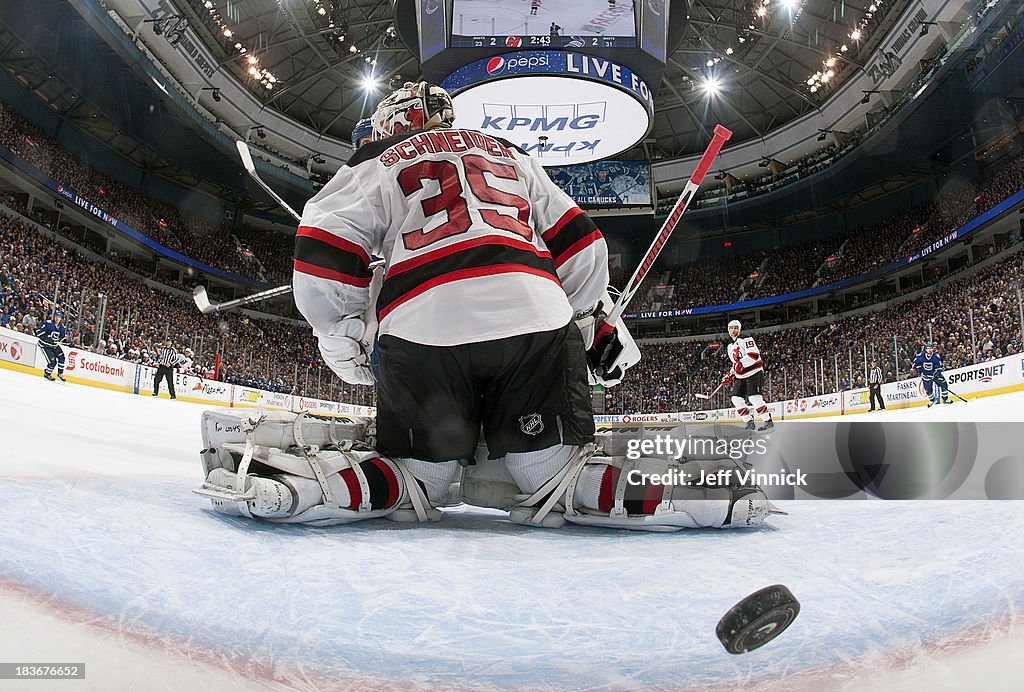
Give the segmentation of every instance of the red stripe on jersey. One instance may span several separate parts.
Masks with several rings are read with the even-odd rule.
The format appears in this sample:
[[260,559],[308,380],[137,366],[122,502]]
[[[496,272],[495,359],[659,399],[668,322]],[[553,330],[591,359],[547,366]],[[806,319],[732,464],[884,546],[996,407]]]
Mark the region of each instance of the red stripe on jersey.
[[553,226],[541,234],[543,239],[546,243],[551,241],[562,229],[567,224],[574,218],[584,212],[578,206],[574,206],[564,213]]
[[550,253],[524,241],[506,237],[489,235],[456,243],[397,263],[388,269],[387,278],[391,278],[406,271],[417,268],[434,261],[470,249],[485,246],[504,246],[533,253],[539,257],[551,259]]
[[524,273],[548,279],[560,287],[561,285],[557,278],[549,272],[520,264],[499,264],[487,266],[469,268],[447,273],[424,282],[392,301],[379,311],[379,319],[383,320],[389,313],[406,302],[440,285],[461,280],[507,273]]
[[345,483],[350,495],[350,500],[346,508],[352,510],[358,508],[362,501],[360,485],[353,470],[349,468],[339,472],[340,476]]
[[761,414],[767,411],[767,406],[762,406],[756,409],[757,413]]
[[361,288],[368,288],[373,277],[358,277],[332,270],[324,268],[296,259],[293,266],[295,271],[312,276],[324,279],[331,280]]
[[598,510],[604,512],[610,512],[614,505],[615,493],[620,473],[620,469],[610,465],[605,468],[601,481],[598,498]]
[[394,470],[385,462],[379,458],[374,458],[370,460],[380,471],[384,476],[387,481],[388,491],[388,497],[385,504],[385,508],[394,506],[399,500],[399,485]]
[[554,259],[554,263],[557,268],[561,266],[575,255],[604,237],[599,230],[595,231],[577,241],[571,245]]
[[664,490],[664,486],[656,484],[646,485],[644,497],[642,504],[642,514],[653,514],[658,506],[661,502]]
[[370,262],[370,258],[366,251],[358,245],[320,228],[309,226],[299,226],[295,236],[300,237],[308,237],[328,244],[334,247],[353,254],[359,257],[368,266]]

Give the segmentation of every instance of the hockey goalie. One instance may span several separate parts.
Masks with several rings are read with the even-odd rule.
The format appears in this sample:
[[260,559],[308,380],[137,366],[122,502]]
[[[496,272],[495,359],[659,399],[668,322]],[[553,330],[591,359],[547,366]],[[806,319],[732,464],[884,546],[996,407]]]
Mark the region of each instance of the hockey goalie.
[[[624,458],[610,437],[596,445],[590,384],[616,385],[641,354],[619,318],[609,316],[607,245],[591,219],[549,179],[538,162],[507,141],[455,126],[452,100],[440,86],[409,82],[381,102],[372,118],[374,135],[305,207],[296,237],[293,284],[296,305],[313,328],[323,360],[347,383],[374,385],[368,357],[376,330],[379,365],[376,421],[325,421],[298,414],[257,415],[215,410],[204,415],[204,493],[219,510],[281,522],[344,523],[377,517],[424,522],[441,519],[440,507],[453,501],[508,510],[512,522],[545,526],[573,523],[661,531],[685,528],[751,526],[763,522],[770,504],[757,487],[708,488],[629,483],[636,468],[653,477],[678,461]],[[383,256],[386,266],[379,286],[370,269],[370,255]],[[732,460],[690,459],[690,464],[735,464]]]

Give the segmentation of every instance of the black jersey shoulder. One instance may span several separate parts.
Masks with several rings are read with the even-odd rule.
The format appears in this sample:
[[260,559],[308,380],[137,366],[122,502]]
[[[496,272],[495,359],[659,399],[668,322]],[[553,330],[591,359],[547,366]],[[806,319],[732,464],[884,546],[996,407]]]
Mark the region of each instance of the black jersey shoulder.
[[[369,142],[358,149],[348,161],[346,165],[353,167],[368,160],[377,158],[390,147],[404,140],[421,133],[425,130],[418,130],[401,133],[382,140]],[[500,137],[484,133],[481,133],[497,141],[508,148],[513,149],[525,156],[529,155],[519,147]],[[466,128],[437,128],[437,130],[448,129],[446,130],[468,129]]]

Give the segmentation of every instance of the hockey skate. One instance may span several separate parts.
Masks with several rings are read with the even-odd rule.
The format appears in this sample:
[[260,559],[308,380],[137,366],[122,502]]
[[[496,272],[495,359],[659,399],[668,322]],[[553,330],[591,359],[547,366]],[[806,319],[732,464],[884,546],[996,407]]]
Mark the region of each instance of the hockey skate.
[[55,381],[55,379],[51,373],[49,372],[44,372],[44,378],[50,381]]
[[65,382],[67,381],[61,372],[57,372],[57,377],[60,381]]
[[756,425],[753,419],[752,419],[746,422],[745,429],[751,431],[755,431],[756,429]]
[[774,420],[769,420],[764,423],[761,427],[757,429],[757,432],[766,432],[774,428]]

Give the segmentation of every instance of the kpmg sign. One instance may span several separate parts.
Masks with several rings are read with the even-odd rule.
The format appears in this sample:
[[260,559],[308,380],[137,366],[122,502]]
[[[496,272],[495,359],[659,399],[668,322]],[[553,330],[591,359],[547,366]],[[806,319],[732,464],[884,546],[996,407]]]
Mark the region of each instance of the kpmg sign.
[[455,127],[480,131],[507,139],[538,158],[545,167],[581,163],[607,158],[632,147],[646,137],[653,113],[653,100],[647,83],[626,66],[602,58],[566,51],[521,51],[481,59],[456,70],[440,84],[453,95],[456,115]]

